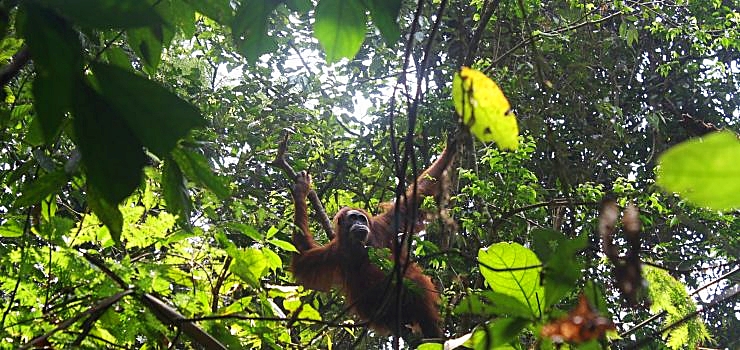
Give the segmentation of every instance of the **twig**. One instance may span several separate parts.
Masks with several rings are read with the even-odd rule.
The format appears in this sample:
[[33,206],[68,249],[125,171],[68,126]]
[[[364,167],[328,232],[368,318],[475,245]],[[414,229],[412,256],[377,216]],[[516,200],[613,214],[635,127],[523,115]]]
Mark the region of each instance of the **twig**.
[[218,305],[220,290],[229,272],[229,268],[232,261],[233,260],[231,256],[228,256],[224,262],[224,265],[222,271],[217,280],[215,286],[213,286],[212,292],[213,298],[211,308],[212,312],[216,312],[218,308]]
[[[318,217],[322,227],[330,241],[334,237],[331,221],[328,216],[317,194],[313,189],[309,189],[308,197]],[[285,156],[287,149],[287,144],[290,134],[289,132],[285,132],[283,139],[279,145],[278,152],[274,161],[269,164],[283,170],[290,179],[294,181],[297,177],[297,173],[287,161]]]

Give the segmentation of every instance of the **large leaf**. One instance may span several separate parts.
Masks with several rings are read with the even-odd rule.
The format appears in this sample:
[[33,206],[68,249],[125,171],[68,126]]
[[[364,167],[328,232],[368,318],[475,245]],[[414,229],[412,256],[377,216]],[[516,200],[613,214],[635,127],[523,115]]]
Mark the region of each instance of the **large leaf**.
[[[154,72],[160,62],[162,51],[166,41],[163,26],[151,26],[153,27],[132,28],[127,31],[127,36],[129,45],[143,62],[147,72]],[[172,32],[169,31],[171,37]]]
[[65,17],[69,18],[77,24],[87,27],[94,28],[133,28],[146,26],[154,24],[161,24],[162,20],[150,2],[145,0],[42,0],[39,2],[47,7],[55,9]]
[[400,29],[397,20],[401,6],[401,0],[369,0],[367,4],[373,22],[380,31],[387,45],[391,46],[395,44],[400,35]]
[[657,183],[666,190],[676,192],[685,199],[697,205],[716,210],[730,210],[740,208],[740,152],[740,141],[734,133],[727,131],[710,134],[702,138],[686,141],[671,148],[662,154],[658,160],[659,164],[657,171]]
[[481,271],[486,281],[493,291],[510,296],[526,305],[536,318],[540,314],[540,309],[544,306],[545,292],[540,282],[541,263],[535,254],[530,250],[517,243],[501,242],[480,250],[478,255]]
[[256,288],[260,287],[259,279],[267,272],[268,264],[268,260],[267,259],[261,250],[254,248],[239,249],[235,247],[227,247],[226,251],[234,260],[229,269],[241,279]]
[[111,202],[105,198],[103,194],[98,191],[96,187],[90,186],[87,191],[88,194],[87,199],[88,205],[101,222],[107,227],[112,239],[119,244],[123,226],[123,215],[115,202]]
[[344,57],[349,58],[353,57],[359,50],[364,40],[366,28],[367,18],[365,10],[360,1],[356,0],[320,0],[316,8],[314,30],[314,34],[326,52],[326,60],[330,63],[335,62]]
[[191,207],[191,203],[189,195],[182,172],[177,163],[171,157],[167,157],[164,162],[162,182],[162,187],[163,195],[168,211],[178,216],[179,222],[188,229],[190,225],[189,223]]
[[224,199],[230,195],[230,190],[225,180],[214,174],[207,159],[201,154],[180,148],[176,148],[172,153],[173,157],[187,177],[212,191],[219,199]]
[[470,132],[485,143],[493,141],[502,149],[515,150],[518,146],[518,126],[516,118],[512,111],[509,103],[502,91],[495,82],[479,71],[463,66],[460,71],[455,74],[453,79],[452,96],[454,106],[458,115]]
[[58,133],[66,112],[70,111],[74,85],[82,74],[83,63],[82,56],[82,48],[78,36],[69,23],[53,13],[29,2],[24,4],[19,20],[19,30],[24,36],[35,65],[37,76],[33,83],[34,105],[45,143],[50,143],[54,140]]
[[17,198],[15,204],[19,206],[27,206],[39,202],[48,196],[59,191],[64,184],[68,181],[69,176],[62,171],[50,172],[39,177],[32,183],[24,187],[23,191],[21,196]]
[[525,319],[515,318],[499,318],[494,321],[487,324],[484,329],[478,329],[474,332],[473,336],[466,345],[474,349],[498,349],[499,347],[510,348],[505,346],[515,338],[531,321]]
[[225,25],[230,23],[233,17],[233,12],[229,0],[211,0],[207,1],[199,0],[183,0],[189,4],[198,12],[212,19],[221,24]]
[[276,40],[269,36],[267,32],[268,19],[277,6],[279,2],[269,1],[265,1],[249,0],[242,3],[233,20],[231,26],[234,41],[239,51],[248,61],[255,62],[261,55],[275,50],[277,46]]
[[137,136],[143,145],[159,156],[164,157],[174,148],[178,140],[184,137],[193,128],[205,125],[205,121],[196,108],[173,93],[158,84],[127,70],[111,65],[100,63],[91,64],[96,80],[105,99],[111,104]]
[[73,106],[75,135],[82,157],[82,161],[85,166],[88,184],[96,189],[104,200],[112,205],[119,203],[134,191],[141,181],[141,171],[146,162],[146,157],[141,143],[120,115],[103,100],[101,96],[86,84],[79,84],[76,92]]
[[575,238],[570,239],[560,232],[552,230],[541,229],[537,229],[532,231],[534,250],[544,263],[544,270],[542,275],[546,298],[544,305],[546,308],[556,303],[565,296],[574,290],[576,283],[581,276],[584,268],[584,264],[578,260],[578,253],[588,245],[588,236],[585,232]]

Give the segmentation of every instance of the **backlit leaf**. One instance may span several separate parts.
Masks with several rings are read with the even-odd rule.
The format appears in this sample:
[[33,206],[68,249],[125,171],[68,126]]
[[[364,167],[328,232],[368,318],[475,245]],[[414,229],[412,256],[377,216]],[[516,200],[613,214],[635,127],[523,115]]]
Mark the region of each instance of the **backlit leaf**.
[[385,41],[388,46],[392,46],[398,39],[400,35],[400,30],[397,19],[401,6],[401,0],[372,0],[367,2],[367,5],[371,15],[372,21],[379,30]]
[[662,154],[658,160],[659,164],[657,171],[657,183],[666,190],[678,193],[682,197],[694,204],[716,210],[730,210],[740,208],[740,152],[740,141],[734,133],[728,131],[709,134],[704,137],[686,141],[671,148]]
[[39,202],[48,196],[60,190],[63,185],[67,183],[69,177],[62,171],[56,171],[54,172],[45,174],[36,179],[36,180],[24,188],[21,196],[16,200],[15,204],[19,206],[27,206]]
[[85,166],[88,184],[96,188],[102,198],[111,205],[119,203],[134,191],[141,183],[141,171],[146,162],[146,158],[142,145],[131,129],[119,114],[91,88],[84,84],[79,84],[73,107],[74,117],[73,124],[77,142],[82,156],[82,162]]
[[503,149],[515,150],[518,146],[518,127],[516,118],[511,109],[510,104],[497,84],[481,72],[467,67],[463,67],[454,75],[452,96],[456,111],[465,126],[469,128],[471,133],[484,142],[496,142],[499,147]]
[[261,55],[275,50],[277,46],[276,40],[267,34],[268,19],[277,6],[278,2],[264,1],[256,1],[252,0],[243,2],[237,12],[231,24],[232,34],[235,43],[241,54],[251,62],[255,62]]
[[358,51],[363,43],[365,35],[367,18],[365,10],[360,1],[356,0],[320,0],[316,8],[315,15],[314,34],[324,49],[326,54],[326,60],[330,63],[335,62],[344,57],[349,58],[353,57]]
[[205,125],[205,121],[196,108],[173,93],[158,84],[132,72],[112,65],[100,63],[92,63],[92,67],[97,82],[104,97],[126,122],[136,135],[143,145],[157,155],[164,157],[174,148],[178,140],[186,136],[191,129]]
[[541,263],[534,252],[517,243],[501,242],[480,250],[478,255],[481,271],[487,283],[494,292],[510,296],[528,306],[534,316],[540,315],[540,309],[544,307],[545,295],[544,289],[540,282]]

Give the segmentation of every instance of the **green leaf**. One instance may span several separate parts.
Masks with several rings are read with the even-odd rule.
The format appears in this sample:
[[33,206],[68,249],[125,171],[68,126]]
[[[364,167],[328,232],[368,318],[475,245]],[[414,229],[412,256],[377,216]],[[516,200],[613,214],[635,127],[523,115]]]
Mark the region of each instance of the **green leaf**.
[[475,331],[471,340],[471,344],[474,349],[494,349],[507,344],[511,341],[527,326],[532,322],[528,320],[519,318],[500,318],[486,325],[485,329],[479,329]]
[[8,220],[1,225],[0,226],[0,237],[11,238],[15,238],[23,236],[23,225],[16,220]]
[[197,0],[183,0],[189,4],[198,12],[212,19],[221,24],[227,25],[232,21],[233,13],[229,0],[211,0],[207,1]]
[[533,239],[533,247],[535,251],[544,263],[543,278],[544,276],[543,284],[545,288],[545,309],[561,300],[565,296],[572,292],[578,280],[581,276],[585,265],[577,259],[578,253],[588,245],[588,236],[585,232],[573,239],[570,239],[558,231],[542,229],[537,229],[532,231]]
[[492,313],[496,315],[503,315],[524,318],[532,318],[535,316],[529,306],[518,298],[513,296],[492,291],[484,291],[482,294],[492,306]]
[[672,147],[661,155],[658,161],[660,166],[656,169],[657,177],[657,183],[667,191],[677,192],[680,196],[697,205],[716,210],[725,211],[740,208],[740,152],[740,142],[734,133],[727,131],[710,134],[702,138],[689,140]]
[[277,49],[277,42],[267,34],[268,21],[271,15],[279,3],[271,1],[259,1],[252,0],[248,1],[244,1],[238,10],[231,24],[232,33],[234,41],[240,53],[250,62],[256,62],[261,55]]
[[76,142],[80,149],[82,161],[85,166],[88,184],[96,189],[107,203],[116,204],[121,202],[141,184],[141,171],[146,162],[146,158],[142,145],[122,117],[91,88],[82,82],[77,88],[73,107]]
[[238,231],[243,234],[250,238],[256,242],[260,242],[263,240],[263,236],[254,226],[246,224],[239,222],[229,222],[226,226],[230,229]]
[[88,192],[87,201],[89,207],[98,218],[108,229],[112,239],[119,245],[123,226],[123,216],[115,201],[111,202],[106,199],[103,194],[99,192],[95,187],[89,187],[87,191]]
[[229,270],[235,274],[241,279],[256,288],[260,288],[259,280],[267,270],[268,262],[262,251],[255,248],[246,248],[242,250],[232,247],[227,248],[227,252],[234,260]]
[[394,46],[400,35],[400,29],[397,20],[401,6],[401,0],[371,0],[367,2],[367,4],[373,22],[380,32],[388,46]]
[[106,99],[126,121],[129,126],[145,146],[158,156],[164,157],[174,148],[178,140],[186,136],[191,129],[206,125],[205,121],[198,110],[193,106],[158,84],[124,69],[112,65],[101,63],[90,64],[102,94]]
[[272,239],[267,241],[268,243],[273,245],[283,250],[290,252],[298,252],[298,251],[292,243],[285,241],[277,239]]
[[166,157],[164,162],[162,184],[163,195],[168,211],[178,216],[178,220],[186,227],[189,228],[189,224],[191,207],[191,203],[185,180],[181,170],[175,161],[170,157]]
[[480,71],[463,66],[454,76],[453,80],[452,93],[453,104],[458,115],[464,125],[469,128],[470,132],[483,142],[495,141],[499,148],[513,150],[518,149],[518,124],[509,102],[497,84]]
[[19,31],[25,36],[37,73],[33,84],[34,106],[44,141],[51,144],[57,136],[66,112],[70,111],[75,82],[82,76],[83,61],[82,56],[82,48],[77,34],[69,24],[58,16],[29,2],[24,2],[18,22]]
[[111,47],[103,52],[103,58],[104,56],[107,62],[121,68],[132,71],[133,67],[131,63],[131,59],[127,53],[120,47]]
[[663,336],[667,339],[667,346],[672,349],[693,348],[710,338],[704,324],[700,318],[695,317],[676,326],[677,322],[697,310],[697,306],[687,292],[685,286],[665,271],[651,266],[643,266],[643,274],[648,283],[648,290],[652,303],[650,310],[654,315],[663,311],[667,313],[663,323],[664,327],[672,326],[674,327]]
[[319,41],[326,53],[326,58],[327,62],[331,63],[335,62],[344,57],[351,58],[358,52],[364,40],[367,20],[365,10],[360,1],[356,0],[320,0],[316,8],[315,13],[314,35]]
[[129,29],[127,32],[127,37],[129,45],[143,62],[147,72],[155,72],[157,67],[161,60],[161,56],[165,41],[163,28],[160,25],[155,27],[146,27]]
[[545,300],[545,292],[540,283],[541,264],[535,253],[517,243],[501,242],[479,250],[478,257],[481,271],[487,283],[494,292],[510,296],[528,306],[533,316],[538,316]]
[[230,192],[226,180],[219,177],[213,173],[207,159],[199,153],[186,150],[182,148],[176,148],[172,153],[172,155],[187,177],[214,192],[219,199],[224,199],[230,196]]
[[84,27],[105,29],[116,28],[126,29],[146,26],[154,24],[161,24],[162,20],[148,0],[76,0],[72,1],[66,0],[40,0],[40,3],[49,8],[55,9],[65,17]]
[[15,204],[23,207],[37,203],[50,195],[55,193],[61,189],[67,182],[68,178],[67,174],[62,171],[56,171],[54,172],[45,174],[36,179],[34,182],[24,188],[21,196],[17,198]]
[[44,142],[49,145],[54,141],[59,133],[62,124],[65,118],[65,114],[71,109],[71,87],[73,86],[69,80],[40,75],[33,81],[34,108],[36,111],[36,118],[40,127]]

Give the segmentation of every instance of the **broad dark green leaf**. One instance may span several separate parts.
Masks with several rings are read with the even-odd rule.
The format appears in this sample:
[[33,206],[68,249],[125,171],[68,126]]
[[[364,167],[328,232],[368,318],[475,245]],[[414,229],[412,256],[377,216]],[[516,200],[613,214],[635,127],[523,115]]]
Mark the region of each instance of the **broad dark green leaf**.
[[161,24],[162,20],[150,2],[146,0],[76,0],[72,1],[66,0],[40,0],[39,2],[45,6],[56,10],[65,17],[71,19],[74,23],[85,27],[94,28],[119,28],[123,29],[140,27]]
[[181,170],[175,161],[171,157],[167,157],[164,161],[162,184],[163,195],[168,211],[178,216],[178,219],[183,226],[189,229],[190,225],[189,223],[191,208],[191,202],[184,177]]
[[87,190],[88,195],[87,200],[88,205],[93,212],[98,218],[108,229],[112,239],[119,244],[123,226],[123,216],[115,201],[111,202],[106,199],[104,194],[99,192],[95,186],[89,186]]
[[238,222],[230,222],[228,225],[229,228],[240,232],[250,238],[256,242],[261,242],[264,238],[263,234],[258,231],[254,226]]
[[213,192],[221,199],[225,199],[231,194],[226,181],[214,174],[207,159],[201,154],[180,148],[176,148],[172,153],[172,155],[186,176],[190,179],[204,186]]
[[297,253],[298,251],[292,243],[285,241],[277,239],[272,239],[267,241],[268,243],[273,245],[285,251],[291,252],[295,252]]
[[33,83],[34,107],[36,111],[36,119],[38,120],[44,142],[50,144],[54,141],[58,134],[65,117],[65,113],[71,110],[71,98],[72,86],[71,81],[48,76],[38,75]]
[[160,26],[154,26],[152,27],[146,27],[129,29],[127,32],[127,36],[129,44],[136,54],[142,61],[147,71],[151,73],[155,72],[161,60],[161,56],[165,41],[164,36],[164,29]]
[[471,340],[473,349],[493,349],[507,344],[515,338],[531,321],[519,318],[500,318],[487,324],[485,328],[476,330]]
[[94,187],[101,197],[99,202],[105,201],[114,207],[134,191],[141,184],[141,171],[146,162],[146,157],[141,143],[120,115],[96,92],[86,84],[82,83],[78,85],[73,106],[74,119],[73,123],[76,141],[81,153],[89,187]]
[[52,12],[39,7],[29,2],[22,5],[22,11],[19,16],[19,30],[24,36],[36,68],[37,74],[33,84],[34,104],[43,138],[46,143],[51,143],[58,134],[65,114],[71,107],[72,94],[76,82],[82,74],[83,63],[82,56],[82,48],[77,34],[67,22]]
[[212,19],[221,24],[225,25],[230,24],[234,15],[229,0],[211,0],[207,1],[197,0],[183,0],[189,4],[198,12]]
[[191,129],[205,125],[205,121],[196,108],[173,93],[154,82],[121,68],[103,63],[95,63],[91,65],[102,95],[125,121],[141,142],[145,146],[158,156],[164,157],[174,148],[179,139],[184,138]]
[[578,260],[578,253],[588,245],[588,235],[584,233],[572,239],[570,239],[560,232],[552,230],[542,229],[537,229],[532,231],[533,241],[533,248],[537,254],[544,263],[544,269],[542,275],[546,296],[544,306],[546,308],[556,303],[565,296],[573,291],[577,281],[581,277],[584,264]]
[[356,0],[320,0],[315,11],[315,15],[314,34],[324,49],[326,54],[326,60],[330,63],[335,62],[344,57],[351,58],[357,53],[363,42],[365,37],[367,18],[365,13],[365,9],[360,1]]
[[[168,25],[167,24],[163,30],[173,32],[169,29],[175,29],[182,33],[183,37],[187,38],[191,38],[195,33],[196,28],[195,23],[195,11],[192,6],[185,1],[179,0],[166,0],[168,1],[163,1],[155,7],[156,10]],[[167,35],[165,35],[165,43],[168,43],[171,38],[167,40]],[[214,1],[206,1],[210,3]]]
[[235,247],[228,247],[226,250],[229,255],[234,259],[229,269],[241,279],[253,287],[258,288],[260,287],[259,280],[267,270],[268,264],[263,252],[258,249],[254,248],[239,249]]
[[542,264],[535,253],[517,243],[501,242],[479,250],[478,257],[481,271],[487,283],[493,291],[510,296],[528,306],[531,311],[531,315],[539,316],[545,299],[545,291],[540,282],[540,273],[542,268],[537,266]]
[[369,0],[367,4],[373,22],[380,32],[387,45],[391,46],[395,45],[400,35],[400,29],[397,20],[401,6],[401,0]]
[[526,318],[531,319],[536,316],[533,313],[530,307],[523,302],[518,298],[505,294],[500,293],[493,291],[484,291],[482,294],[492,306],[492,313],[495,315],[504,315],[513,317]]
[[0,237],[11,238],[21,237],[23,234],[23,224],[17,220],[10,219],[4,222],[0,227]]
[[111,47],[103,52],[103,57],[105,57],[107,62],[114,65],[127,70],[133,70],[133,67],[131,63],[131,58],[122,48],[118,47]]
[[263,54],[273,51],[277,48],[276,40],[268,35],[267,30],[268,21],[271,15],[279,3],[274,1],[268,1],[250,0],[243,2],[237,11],[231,25],[233,39],[240,53],[250,62],[254,62]]
[[711,133],[699,139],[694,139],[684,142],[669,149],[660,156],[657,171],[657,183],[666,190],[678,193],[682,197],[694,204],[716,210],[730,210],[740,208],[740,152],[740,142],[737,135],[730,131]]
[[60,190],[68,181],[68,175],[62,171],[56,171],[51,173],[47,173],[39,177],[33,182],[25,187],[24,188],[21,196],[16,199],[15,205],[23,207],[37,203],[52,194]]

